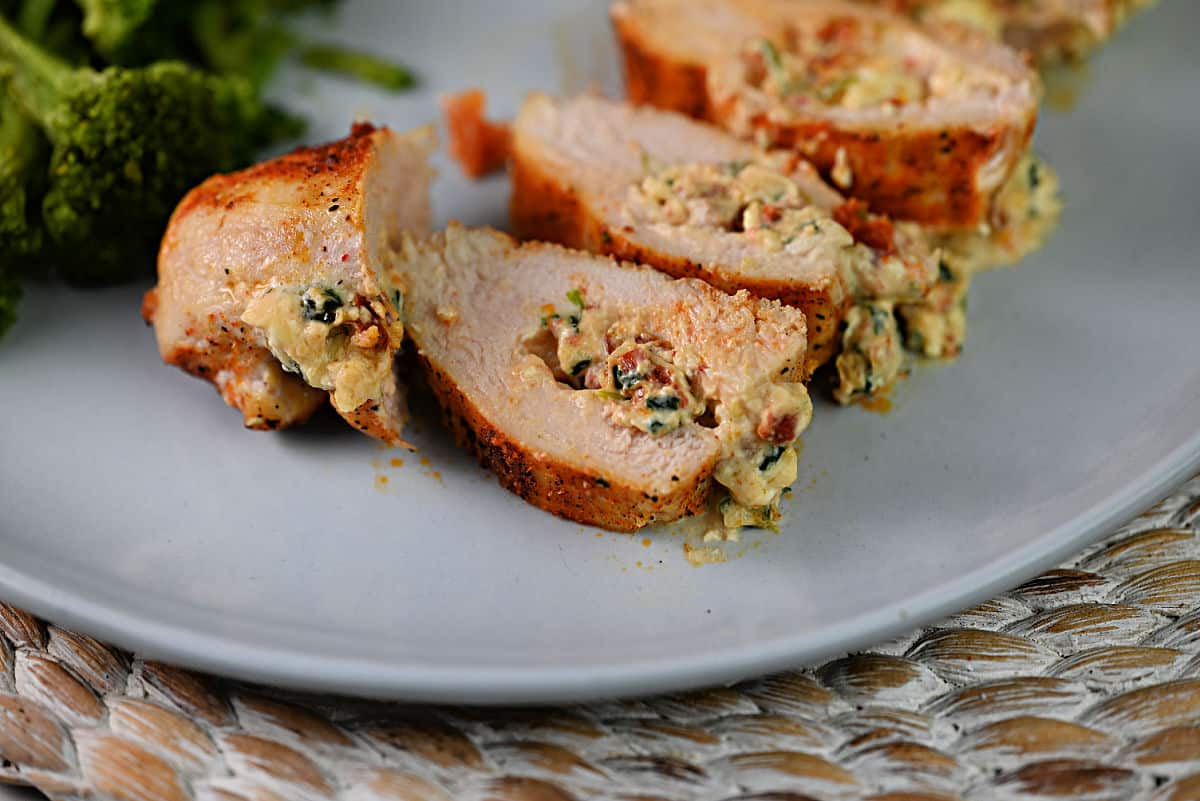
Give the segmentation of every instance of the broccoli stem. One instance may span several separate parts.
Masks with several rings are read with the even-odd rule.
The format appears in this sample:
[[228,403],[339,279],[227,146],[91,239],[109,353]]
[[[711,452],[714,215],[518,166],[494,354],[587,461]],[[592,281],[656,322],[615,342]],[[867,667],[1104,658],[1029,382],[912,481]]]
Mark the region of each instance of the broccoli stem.
[[61,88],[63,84],[79,75],[81,71],[55,57],[22,35],[0,15],[0,58],[8,62],[11,68],[7,72],[7,80],[12,94],[28,115],[47,129],[54,129],[53,111],[62,93]]
[[[43,231],[38,208],[43,187],[46,153],[45,143],[36,126],[16,105],[11,103],[0,107],[0,279],[5,272],[32,275],[40,265],[39,252],[43,242]],[[9,300],[10,312],[15,306],[15,300]],[[0,66],[0,75],[6,69]]]
[[0,338],[4,335],[16,320],[16,313],[22,294],[21,287],[17,280],[0,269]]
[[24,0],[18,17],[16,21],[20,31],[34,40],[41,40],[48,26],[50,18],[57,0]]
[[410,88],[416,83],[413,73],[403,65],[395,64],[373,55],[334,45],[322,45],[314,44],[306,47],[300,54],[300,62],[311,68],[343,75],[374,84],[390,91],[398,91]]
[[18,272],[31,272],[29,262],[41,244],[41,228],[35,223],[31,224],[28,214],[28,198],[27,188],[31,174],[40,164],[40,139],[33,124],[17,109],[10,104],[0,108],[0,338],[14,323],[21,295],[21,288],[17,278]]
[[4,227],[12,214],[16,214],[18,205],[21,219],[25,216],[25,188],[32,172],[41,162],[41,141],[35,125],[19,110],[9,106],[0,109],[0,195],[0,232]]

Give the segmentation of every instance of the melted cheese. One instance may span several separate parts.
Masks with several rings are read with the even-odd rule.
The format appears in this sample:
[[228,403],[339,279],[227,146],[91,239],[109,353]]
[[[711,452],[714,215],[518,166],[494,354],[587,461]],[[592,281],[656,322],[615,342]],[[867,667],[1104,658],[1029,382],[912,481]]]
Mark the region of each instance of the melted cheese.
[[307,287],[302,288],[272,287],[248,303],[242,315],[243,321],[262,330],[268,347],[285,370],[297,374],[310,386],[331,391],[333,403],[339,411],[348,412],[371,400],[378,400],[391,377],[392,360],[386,343],[403,337],[403,329],[394,307],[385,299],[345,299],[332,289]]
[[851,295],[862,298],[883,299],[918,299],[923,292],[922,264],[906,260],[896,253],[883,254],[859,242],[833,218],[832,210],[813,203],[798,182],[789,177],[785,160],[768,154],[759,161],[657,165],[646,159],[647,174],[629,189],[627,207],[635,221],[721,231],[753,240],[769,253],[781,253],[799,258],[815,258],[834,265]]
[[549,365],[558,379],[581,391],[593,392],[608,401],[606,413],[618,424],[632,427],[656,437],[685,426],[699,424],[698,419],[712,414],[722,450],[713,478],[728,489],[733,502],[747,511],[740,513],[757,521],[774,520],[781,491],[797,479],[797,455],[792,443],[811,421],[812,405],[805,386],[797,382],[768,382],[746,387],[734,397],[707,398],[698,375],[704,365],[696,354],[646,336],[636,312],[625,313],[588,306],[581,292],[574,290],[568,297],[575,309],[562,315],[551,306],[543,309],[542,327],[553,339],[553,349],[541,349],[545,355],[553,352],[556,363]]
[[1031,151],[1020,160],[1009,178],[999,189],[993,201],[988,224],[979,230],[945,233],[935,236],[934,241],[943,250],[944,258],[957,273],[972,274],[986,268],[1014,263],[1042,245],[1056,228],[1062,207],[1059,179],[1055,171]]
[[1010,177],[997,192],[990,215],[991,223],[976,231],[935,234],[933,238],[942,251],[939,280],[921,301],[899,304],[897,311],[905,327],[906,347],[927,357],[946,358],[959,355],[965,343],[967,324],[967,295],[972,274],[986,268],[1013,263],[1042,245],[1056,227],[1061,210],[1058,177],[1051,168],[1031,152],[1023,157]]
[[848,403],[857,397],[874,394],[894,382],[903,363],[901,339],[894,312],[894,304],[887,301],[857,304],[848,311],[844,321],[845,328],[842,340],[842,353],[835,359],[839,383],[833,394],[839,403]]
[[648,162],[646,176],[629,189],[628,208],[636,221],[740,233],[762,245],[766,250],[810,253],[819,249],[828,253],[831,260],[837,260],[843,250],[854,247],[854,240],[847,231],[833,220],[829,210],[814,205],[799,184],[771,164],[751,161],[716,163],[687,163],[659,167]]
[[967,294],[970,278],[968,273],[954,273],[946,263],[942,263],[942,279],[931,290],[922,302],[899,306],[897,311],[905,326],[907,348],[929,358],[947,358],[957,356],[965,345],[967,317]]
[[851,110],[879,108],[885,111],[908,104],[924,104],[935,99],[957,99],[994,96],[1004,88],[1008,79],[983,66],[954,60],[905,32],[885,24],[847,17],[833,20],[817,32],[796,30],[784,46],[765,38],[751,40],[743,47],[744,79],[750,87],[780,102],[782,108],[836,107]]

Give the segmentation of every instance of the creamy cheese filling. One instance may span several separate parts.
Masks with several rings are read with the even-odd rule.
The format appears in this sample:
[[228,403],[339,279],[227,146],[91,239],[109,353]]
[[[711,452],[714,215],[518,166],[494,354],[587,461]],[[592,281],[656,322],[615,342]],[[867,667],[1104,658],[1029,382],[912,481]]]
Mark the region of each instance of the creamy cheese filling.
[[765,382],[745,388],[734,397],[717,397],[704,391],[704,364],[697,354],[646,334],[635,313],[623,315],[589,305],[581,290],[573,290],[566,295],[571,307],[561,312],[551,305],[542,308],[541,328],[552,336],[555,363],[548,364],[559,380],[578,390],[592,392],[608,401],[607,412],[613,421],[658,437],[690,424],[713,427],[722,444],[722,453],[714,472],[714,479],[729,490],[733,513],[768,524],[777,519],[780,492],[795,481],[798,472],[794,442],[811,420],[812,406],[806,388],[798,382]]
[[643,335],[632,320],[620,318],[605,310],[587,306],[582,291],[572,290],[567,297],[574,308],[559,314],[552,305],[543,309],[542,322],[555,340],[556,372],[564,382],[578,389],[593,391],[613,402],[608,409],[614,420],[657,437],[691,423],[706,412],[706,401],[698,382],[688,375],[700,364],[696,356],[663,342]]
[[902,0],[893,0],[886,4],[922,23],[955,22],[973,27],[998,41],[1005,40],[1013,47],[1032,51],[1035,58],[1044,63],[1050,63],[1059,59],[1078,59],[1114,33],[1133,11],[1150,3],[1154,0],[1106,0],[1102,2],[1081,2],[1075,0]]
[[936,99],[986,98],[995,96],[1007,86],[1005,77],[978,65],[960,63],[921,43],[905,30],[898,31],[886,23],[852,17],[832,18],[816,31],[792,30],[783,42],[760,37],[749,41],[741,49],[744,81],[752,88],[780,101],[783,106],[798,110],[821,107],[855,110],[869,108],[888,109],[910,104],[924,104]]
[[876,301],[858,304],[850,308],[843,321],[842,350],[835,362],[839,382],[834,394],[836,401],[845,404],[859,397],[871,395],[892,384],[898,375],[903,363],[902,342],[894,311],[894,303],[890,301]]
[[1041,246],[1056,228],[1062,209],[1059,179],[1055,171],[1031,151],[1024,155],[1006,182],[1001,186],[993,200],[988,223],[977,230],[935,234],[932,241],[943,250],[943,257],[956,273],[972,274],[986,268],[1014,263]]
[[940,262],[940,276],[938,282],[921,302],[899,305],[897,309],[898,316],[904,322],[905,336],[905,347],[924,356],[934,358],[951,358],[960,354],[965,343],[967,319],[967,297],[970,281],[970,272],[953,270],[947,260]]
[[922,2],[910,2],[904,10],[917,21],[924,23],[940,23],[951,22],[969,26],[981,31],[996,40],[1000,40],[1004,29],[1005,17],[997,7],[995,0],[926,0]]
[[710,163],[657,164],[647,157],[644,161],[645,175],[630,188],[628,207],[637,221],[741,233],[760,244],[769,252],[782,251],[808,253],[819,247],[834,252],[855,246],[853,237],[832,219],[830,211],[815,205],[801,187],[774,164],[748,160]]
[[[850,296],[858,300],[848,313],[842,338],[843,353],[837,361],[839,383],[834,395],[841,403],[880,391],[894,380],[902,364],[902,343],[894,314],[894,301],[918,302],[926,297],[927,280],[921,260],[906,259],[897,251],[894,226],[888,218],[870,213],[865,203],[851,199],[831,210],[812,204],[800,185],[786,174],[787,165],[773,155],[760,162],[691,163],[661,166],[647,161],[647,174],[631,188],[629,205],[638,220],[714,229],[756,238],[767,250],[810,254],[819,247],[837,267]],[[728,481],[763,473],[745,470],[727,475]],[[754,461],[749,453],[743,461]]]
[[399,343],[404,333],[398,310],[399,294],[392,301],[383,296],[369,297],[354,294],[335,286],[271,287],[248,303],[241,320],[264,331],[268,347],[285,370],[297,374],[309,385],[332,392],[333,403],[339,411],[349,412],[372,400],[379,400],[392,372],[391,343]]
[[645,175],[629,189],[627,207],[635,222],[658,223],[732,233],[754,240],[769,254],[826,260],[836,266],[850,294],[856,297],[914,299],[923,293],[922,263],[906,258],[895,249],[893,227],[886,218],[868,213],[863,205],[851,200],[833,209],[814,203],[800,184],[788,175],[798,165],[795,154],[766,154],[758,161],[702,162],[662,165],[644,157]]
[[957,356],[964,347],[967,330],[967,297],[972,275],[980,270],[1017,261],[1042,245],[1056,227],[1062,206],[1057,174],[1031,151],[1026,154],[994,198],[989,224],[976,231],[935,234],[932,239],[941,250],[938,281],[921,301],[898,304],[897,313],[904,326],[906,348],[928,357],[945,358]]

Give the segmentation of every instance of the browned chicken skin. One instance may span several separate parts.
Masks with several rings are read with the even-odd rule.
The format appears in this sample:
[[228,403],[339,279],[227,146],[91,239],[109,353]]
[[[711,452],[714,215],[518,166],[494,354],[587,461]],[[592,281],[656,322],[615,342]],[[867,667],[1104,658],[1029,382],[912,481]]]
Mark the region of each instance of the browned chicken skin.
[[743,137],[800,151],[843,191],[867,200],[876,211],[938,227],[974,228],[988,221],[991,201],[1028,149],[1037,114],[1038,78],[1016,53],[961,25],[933,33],[896,14],[833,0],[626,0],[613,5],[612,15],[624,58],[627,90],[632,101],[682,111],[714,122]]
[[1036,3],[1025,0],[856,0],[861,3],[882,6],[910,16],[919,22],[929,24],[953,23],[969,25],[1015,48],[1029,52],[1041,63],[1080,59],[1115,34],[1128,17],[1137,11],[1152,4],[1155,0],[1040,0]]
[[452,226],[427,241],[407,241],[396,267],[396,282],[405,289],[408,333],[455,436],[497,474],[504,485],[530,503],[573,521],[627,531],[700,511],[715,482],[729,489],[733,501],[773,515],[780,491],[796,478],[796,454],[790,443],[810,421],[811,403],[799,378],[806,346],[804,314],[776,302],[722,293],[695,279],[674,280],[656,271],[543,243],[519,244],[499,232]]
[[403,390],[395,374],[394,357],[402,342],[401,297],[385,280],[393,249],[404,231],[427,232],[430,216],[427,188],[433,173],[426,160],[434,145],[431,129],[402,134],[358,123],[347,138],[319,147],[303,148],[235,174],[214,176],[189,193],[176,209],[160,248],[158,285],[147,293],[142,314],[154,327],[163,360],[213,383],[227,403],[241,411],[247,428],[270,429],[303,423],[328,396],[339,413],[357,429],[391,444],[402,444],[401,428],[407,415]]
[[721,130],[674,113],[586,95],[560,101],[536,92],[528,97],[513,125],[511,220],[518,237],[551,241],[642,263],[677,277],[698,277],[725,291],[744,290],[801,308],[807,317],[809,346],[805,375],[834,355],[839,323],[849,305],[864,299],[919,301],[937,279],[937,260],[917,227],[868,213],[864,203],[846,200],[821,180],[812,166],[792,152],[766,152]]

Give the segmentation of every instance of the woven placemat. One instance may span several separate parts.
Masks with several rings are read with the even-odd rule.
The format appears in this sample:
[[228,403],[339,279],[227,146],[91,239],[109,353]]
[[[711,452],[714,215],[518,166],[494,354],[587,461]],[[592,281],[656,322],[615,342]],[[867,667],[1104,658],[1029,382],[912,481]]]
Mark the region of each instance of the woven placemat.
[[861,798],[906,800],[960,798],[1200,799],[1200,483],[1198,477],[1164,502],[1075,559],[995,599],[885,645],[810,668],[724,688],[632,701],[537,709],[431,707],[303,695],[217,679],[140,658],[0,605],[0,779],[36,787],[52,799],[303,801],[307,799],[557,801],[572,799],[756,799],[766,801]]

